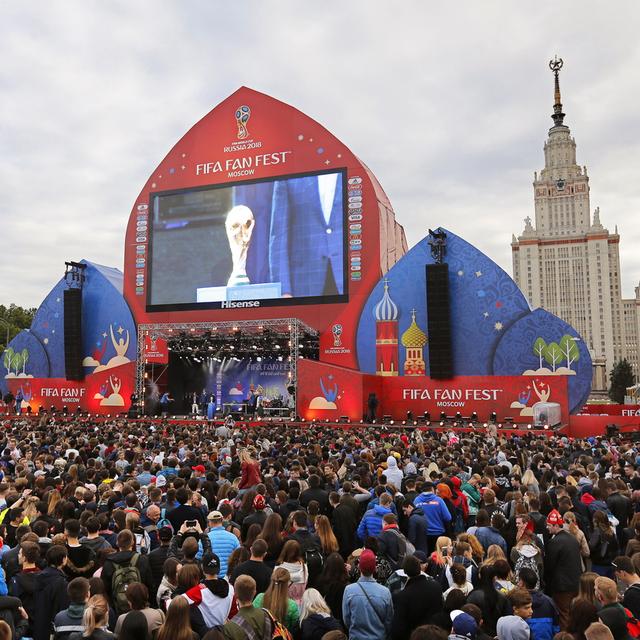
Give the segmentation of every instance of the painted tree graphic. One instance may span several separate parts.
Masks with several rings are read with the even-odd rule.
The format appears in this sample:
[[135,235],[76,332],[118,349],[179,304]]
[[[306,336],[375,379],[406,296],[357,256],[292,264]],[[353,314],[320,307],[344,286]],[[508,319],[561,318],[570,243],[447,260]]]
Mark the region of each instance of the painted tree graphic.
[[13,348],[9,347],[4,351],[3,360],[3,364],[7,371],[7,375],[11,374],[12,364],[14,353]]
[[15,367],[16,375],[17,376],[19,372],[19,370],[22,364],[22,354],[19,352],[15,352],[13,358],[13,367]]
[[25,370],[26,364],[29,359],[29,354],[28,350],[25,348],[21,351],[22,365],[22,371],[23,375],[26,375]]
[[567,364],[566,363],[567,368],[571,369],[571,364],[579,360],[580,354],[575,338],[567,334],[564,334],[560,341],[559,345]]
[[542,337],[538,337],[534,343],[533,348],[533,353],[539,357],[539,368],[542,369],[543,360],[545,357],[545,353],[547,346],[546,342]]
[[563,352],[557,342],[551,342],[546,347],[544,355],[546,362],[550,364],[554,373],[558,362],[560,362],[563,356]]

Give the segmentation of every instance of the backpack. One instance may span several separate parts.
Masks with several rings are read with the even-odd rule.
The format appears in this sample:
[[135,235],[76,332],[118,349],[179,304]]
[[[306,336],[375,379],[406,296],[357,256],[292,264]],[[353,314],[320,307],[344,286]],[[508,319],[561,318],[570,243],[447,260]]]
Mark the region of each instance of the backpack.
[[454,507],[453,530],[455,534],[461,533],[466,530],[464,519],[464,514],[462,506],[460,505]]
[[157,523],[156,526],[158,530],[164,527],[168,527],[171,529],[172,533],[174,532],[173,527],[173,526],[170,521],[166,518],[166,508],[162,508],[161,511],[161,515],[160,519]]
[[313,539],[309,539],[301,544],[303,557],[308,571],[308,581],[307,588],[313,587],[322,570],[324,563],[324,557],[321,549]]
[[626,607],[623,608],[627,617],[627,630],[629,634],[632,638],[636,638],[640,637],[640,623]]
[[150,542],[150,536],[144,529],[134,533],[135,544],[135,548],[136,552],[140,554],[145,555],[149,552]]
[[540,579],[538,566],[535,559],[535,556],[529,557],[523,555],[519,553],[516,561],[514,567],[514,575],[517,577],[523,568],[528,568],[534,571],[536,575],[537,579],[535,589],[540,589]]
[[268,616],[271,622],[271,627],[272,631],[270,636],[272,640],[276,640],[280,639],[285,640],[293,640],[292,634],[289,631],[281,622],[275,619],[275,618],[269,610],[263,608],[263,610]]
[[388,588],[392,595],[402,590],[409,578],[406,575],[402,576],[397,571],[392,573],[384,585]]
[[415,551],[415,546],[399,531],[395,529],[390,529],[390,531],[393,531],[398,541],[399,551],[397,563],[396,563],[398,567],[402,567],[405,558],[409,555],[413,555]]
[[111,583],[112,597],[117,614],[129,612],[130,608],[126,595],[126,590],[129,584],[136,582],[141,582],[141,575],[139,570],[136,566],[139,558],[139,554],[135,553],[127,564],[116,564],[116,568],[112,577]]

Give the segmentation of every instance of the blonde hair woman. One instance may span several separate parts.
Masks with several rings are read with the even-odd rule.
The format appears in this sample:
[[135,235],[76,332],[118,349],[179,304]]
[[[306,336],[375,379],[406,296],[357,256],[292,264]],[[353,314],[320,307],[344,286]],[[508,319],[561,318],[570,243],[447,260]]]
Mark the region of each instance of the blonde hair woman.
[[452,553],[452,542],[450,538],[445,536],[439,536],[436,541],[436,546],[429,559],[427,569],[427,574],[437,579],[440,579],[447,566],[447,557]]
[[342,631],[340,623],[331,614],[330,608],[320,593],[316,589],[312,588],[304,592],[300,617],[300,625],[303,640],[323,636],[332,631]]
[[241,479],[238,487],[241,493],[243,493],[254,488],[256,485],[261,483],[260,468],[259,464],[255,458],[255,454],[248,448],[245,448],[239,451],[239,459],[241,463]]
[[498,560],[503,560],[507,561],[506,555],[503,550],[499,545],[495,544],[491,544],[488,548],[486,558],[483,564],[490,565],[494,564]]
[[259,608],[263,607],[270,611],[274,618],[286,626],[291,633],[295,632],[299,623],[299,611],[298,606],[294,600],[289,597],[289,588],[291,580],[291,576],[288,570],[282,567],[277,567],[272,574],[269,586],[265,593],[257,595],[253,603],[255,607]]
[[84,639],[97,640],[108,640],[115,639],[116,635],[105,629],[108,623],[109,611],[107,600],[101,595],[95,595],[89,599],[83,615],[83,632],[77,632],[73,633],[69,636],[69,640],[80,640]]
[[327,516],[323,515],[318,515],[315,521],[315,529],[320,541],[323,555],[326,557],[332,553],[338,551],[339,545],[336,537],[333,532],[330,522]]
[[538,482],[532,470],[531,469],[527,469],[522,476],[521,483],[526,490],[536,494],[537,496],[540,492]]
[[564,525],[564,529],[567,531],[577,539],[580,545],[580,549],[583,572],[587,567],[587,562],[590,556],[590,550],[588,542],[582,530],[578,527],[576,515],[572,511],[568,511],[563,515]]

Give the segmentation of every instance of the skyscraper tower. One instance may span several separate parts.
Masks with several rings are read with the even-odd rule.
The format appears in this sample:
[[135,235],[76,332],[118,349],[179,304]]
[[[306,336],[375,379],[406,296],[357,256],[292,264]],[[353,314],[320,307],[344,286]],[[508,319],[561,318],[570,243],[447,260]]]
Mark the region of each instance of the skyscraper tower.
[[382,298],[375,307],[374,314],[376,321],[376,375],[385,376],[398,376],[398,308],[390,297],[388,279],[384,280],[384,293]]
[[607,385],[607,374],[615,362],[626,356],[638,372],[638,345],[626,344],[620,281],[619,235],[608,231],[601,223],[599,207],[591,213],[589,179],[586,166],[577,165],[575,140],[566,124],[561,97],[559,75],[564,63],[557,57],[548,64],[554,76],[553,123],[544,146],[545,165],[541,172],[534,174],[535,225],[527,216],[524,229],[520,237],[513,236],[511,245],[514,278],[532,306],[545,308],[573,326],[588,344],[594,363],[594,390],[603,391]]

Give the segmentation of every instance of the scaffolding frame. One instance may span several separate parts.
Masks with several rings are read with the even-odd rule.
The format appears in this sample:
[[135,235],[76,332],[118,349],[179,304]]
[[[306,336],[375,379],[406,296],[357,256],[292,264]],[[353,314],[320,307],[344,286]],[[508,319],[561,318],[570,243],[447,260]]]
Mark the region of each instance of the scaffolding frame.
[[[299,357],[300,341],[301,335],[307,334],[312,337],[318,337],[320,333],[297,318],[278,318],[280,319],[247,320],[208,322],[147,323],[139,324],[137,334],[136,376],[135,387],[135,392],[138,398],[139,406],[145,407],[145,377],[146,363],[144,350],[145,338],[150,335],[153,339],[162,338],[168,341],[172,338],[177,338],[181,332],[195,337],[207,331],[216,332],[221,336],[227,332],[242,331],[257,333],[265,329],[273,330],[289,337],[288,372],[289,383],[294,384],[297,388],[297,365]],[[297,412],[297,392],[296,394],[296,414]]]

